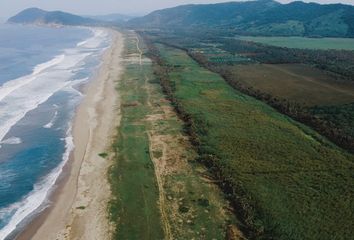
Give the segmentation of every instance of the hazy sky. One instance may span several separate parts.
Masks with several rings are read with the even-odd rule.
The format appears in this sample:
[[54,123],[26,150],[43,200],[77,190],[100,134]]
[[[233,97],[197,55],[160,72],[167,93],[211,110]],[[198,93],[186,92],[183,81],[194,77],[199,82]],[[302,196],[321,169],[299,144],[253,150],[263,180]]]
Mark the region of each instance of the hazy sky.
[[[193,3],[209,3],[226,2],[227,0],[221,1],[223,0],[0,0],[0,18],[2,19],[7,18],[28,7],[38,7],[47,10],[60,10],[67,11],[78,14],[100,14],[115,13],[138,14],[143,14],[158,9],[179,5]],[[332,3],[337,3],[339,2],[354,5],[354,0],[304,0],[307,2]],[[277,0],[285,4],[294,0]]]

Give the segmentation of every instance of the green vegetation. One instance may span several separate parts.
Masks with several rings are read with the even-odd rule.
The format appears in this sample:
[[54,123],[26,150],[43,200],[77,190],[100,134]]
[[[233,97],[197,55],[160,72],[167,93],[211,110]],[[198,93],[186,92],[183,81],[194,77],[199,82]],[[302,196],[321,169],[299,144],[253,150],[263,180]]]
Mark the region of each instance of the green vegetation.
[[[156,61],[160,67],[158,74],[165,89],[178,111],[186,122],[193,141],[198,147],[201,162],[205,163],[214,174],[220,178],[225,191],[236,206],[236,210],[242,218],[244,226],[251,230],[248,234],[250,238],[265,239],[350,239],[353,234],[353,206],[351,202],[354,196],[353,156],[344,152],[310,129],[277,112],[267,105],[233,89],[218,75],[203,68],[189,57],[184,51],[158,44],[154,44],[158,47],[158,53],[151,49],[151,54],[160,54],[161,58]],[[200,204],[205,205],[206,201],[200,200]],[[187,211],[185,207],[180,211]]]
[[349,104],[336,105],[332,106],[316,106],[309,109],[310,112],[317,118],[327,122],[331,129],[335,132],[337,131],[340,135],[344,136],[348,136],[348,141],[354,141],[354,125],[353,127],[354,119],[354,104],[353,102]]
[[[220,190],[215,184],[213,179],[204,166],[196,161],[197,153],[186,137],[183,129],[184,123],[180,120],[164,94],[158,80],[155,75],[153,79],[149,78],[144,84],[144,89],[147,93],[150,107],[146,125],[149,130],[150,138],[150,144],[152,152],[152,157],[155,164],[155,172],[161,180],[161,193],[160,206],[166,217],[164,220],[169,226],[170,232],[164,239],[224,239],[229,228],[237,229],[238,222],[229,204]],[[242,234],[238,231],[232,235],[239,237],[236,239],[242,239]],[[140,47],[144,52],[147,51],[142,41],[140,41]]]
[[118,130],[118,136],[114,147],[116,154],[115,162],[110,172],[110,179],[112,187],[113,198],[110,203],[110,218],[115,224],[117,228],[114,239],[164,239],[164,233],[162,228],[158,203],[158,199],[159,195],[154,171],[154,167],[149,154],[149,141],[145,125],[142,121],[145,117],[148,111],[146,90],[144,91],[143,86],[145,75],[152,75],[151,69],[147,66],[139,66],[138,62],[131,60],[128,56],[136,51],[135,42],[131,39],[126,41],[126,47],[125,58],[127,61],[125,73],[122,78],[119,89],[122,105],[121,113],[122,117],[120,126]]
[[[354,56],[354,51],[332,50],[309,50],[282,48],[237,40],[235,41],[224,41],[222,48],[227,52],[247,56],[252,60],[248,63],[263,63],[254,65],[226,64],[215,64],[204,60],[209,57],[192,53],[191,55],[206,67],[222,75],[233,87],[259,99],[274,107],[279,111],[311,127],[338,145],[350,151],[354,150],[354,122],[343,125],[343,117],[339,114],[316,114],[311,108],[315,106],[324,107],[331,109],[328,113],[334,113],[342,104],[349,104],[354,102],[353,66]],[[331,61],[327,59],[336,59]]]
[[305,3],[300,1],[284,4],[271,0],[257,0],[259,1],[230,2],[215,4],[203,4],[187,5],[155,11],[143,17],[133,19],[127,24],[141,29],[164,29],[172,32],[176,30],[181,31],[187,31],[191,34],[198,32],[208,32],[215,36],[225,36],[232,37],[236,35],[261,36],[280,36],[335,37],[354,37],[354,7],[349,5],[333,4],[323,4]]
[[[342,117],[336,113],[331,116],[321,114],[315,114],[311,107],[328,107],[333,109],[327,112],[332,113],[343,104],[353,103],[354,99],[354,51],[334,50],[290,49],[239,40],[230,39],[204,34],[173,34],[165,32],[150,34],[155,40],[184,50],[194,59],[203,66],[212,71],[219,74],[233,87],[242,92],[265,102],[279,111],[309,126],[341,147],[352,152],[354,148],[354,122],[349,122],[343,130]],[[245,60],[237,62],[228,61],[231,56],[240,56]],[[215,56],[225,60],[216,62],[211,60]]]
[[102,152],[104,153],[99,153],[98,155],[103,158],[107,158],[108,157],[108,153]]
[[354,50],[354,39],[350,38],[318,38],[296,37],[264,37],[242,36],[238,36],[237,39],[248,41],[256,42],[273,46],[282,47],[292,48],[305,49],[319,49],[324,50],[328,49],[347,50]]
[[254,61],[259,63],[274,64],[306,64],[335,74],[337,78],[341,78],[348,81],[354,81],[354,69],[353,65],[354,61],[354,51],[336,50],[300,49],[279,47],[235,39],[218,39],[213,41],[223,44],[220,48],[231,54],[236,54],[249,57]]
[[305,28],[303,23],[299,21],[289,20],[288,21],[280,23],[272,23],[260,25],[252,26],[254,27],[249,28],[248,32],[258,35],[267,36],[301,36],[305,35]]
[[341,81],[334,76],[318,69],[302,64],[240,64],[226,67],[225,68],[232,76],[233,80],[243,85],[248,88],[252,88],[256,91],[269,94],[276,98],[298,103],[307,106],[329,106],[345,104],[354,102],[354,84],[351,82]]
[[[198,151],[198,158],[220,182],[220,186],[234,205],[234,209],[241,222],[238,226],[252,239],[349,239],[353,235],[354,209],[352,202],[354,195],[353,156],[326,139],[327,137],[336,144],[350,151],[354,149],[353,101],[354,61],[353,40],[343,38],[354,36],[354,8],[350,6],[309,4],[299,2],[280,4],[269,0],[209,5],[188,5],[154,12],[142,18],[130,21],[129,25],[144,29],[143,35],[151,42],[149,54],[154,61],[154,69],[166,94],[185,124],[185,129]],[[179,215],[188,214],[191,210],[190,203],[182,198],[178,206]],[[210,205],[210,197],[193,198],[200,208]],[[245,36],[299,36],[295,38],[234,38],[238,35]],[[320,37],[344,37],[339,39]]]
[[137,36],[131,33],[126,35],[125,72],[119,90],[121,96],[122,116],[121,125],[118,130],[118,136],[114,147],[116,154],[115,162],[110,173],[110,180],[112,185],[113,197],[109,208],[111,220],[116,227],[114,239],[223,239],[232,228],[230,236],[243,236],[235,227],[238,223],[232,211],[229,202],[225,200],[223,193],[213,183],[213,179],[204,167],[199,163],[195,161],[197,155],[194,148],[190,144],[183,131],[183,123],[174,112],[170,102],[166,99],[158,80],[153,74],[153,70],[151,62],[143,56],[140,66],[140,51],[146,52],[143,41],[139,40],[139,50],[137,46]]

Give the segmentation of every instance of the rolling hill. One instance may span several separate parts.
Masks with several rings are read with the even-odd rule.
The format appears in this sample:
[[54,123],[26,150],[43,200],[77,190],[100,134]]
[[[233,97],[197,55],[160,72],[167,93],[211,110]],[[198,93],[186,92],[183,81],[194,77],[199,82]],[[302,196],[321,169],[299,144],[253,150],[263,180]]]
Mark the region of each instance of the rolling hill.
[[54,24],[55,25],[96,25],[100,23],[100,21],[75,15],[68,13],[60,11],[51,11],[51,12],[36,8],[30,8],[22,11],[16,15],[7,20],[8,23],[31,24],[48,25]]
[[230,32],[243,35],[285,36],[335,37],[354,37],[354,6],[339,4],[328,4],[306,3],[298,1],[287,4],[282,4],[272,0],[257,0],[259,1],[237,2],[232,2],[215,4],[185,5],[172,8],[155,11],[143,17],[133,19],[128,22],[128,26],[136,28],[185,29],[204,29],[208,30],[219,29],[224,29]]

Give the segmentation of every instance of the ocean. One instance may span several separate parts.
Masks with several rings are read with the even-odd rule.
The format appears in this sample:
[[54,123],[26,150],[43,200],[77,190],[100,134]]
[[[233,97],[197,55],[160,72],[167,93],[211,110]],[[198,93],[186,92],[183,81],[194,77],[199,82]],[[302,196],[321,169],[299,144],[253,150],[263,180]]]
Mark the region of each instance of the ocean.
[[8,238],[21,228],[35,215],[49,205],[48,196],[54,188],[56,182],[74,147],[71,132],[71,124],[76,108],[83,96],[79,89],[92,78],[100,65],[103,52],[110,45],[110,37],[107,31],[100,29],[95,29],[74,27],[52,28],[30,26],[8,25],[0,25],[0,240]]

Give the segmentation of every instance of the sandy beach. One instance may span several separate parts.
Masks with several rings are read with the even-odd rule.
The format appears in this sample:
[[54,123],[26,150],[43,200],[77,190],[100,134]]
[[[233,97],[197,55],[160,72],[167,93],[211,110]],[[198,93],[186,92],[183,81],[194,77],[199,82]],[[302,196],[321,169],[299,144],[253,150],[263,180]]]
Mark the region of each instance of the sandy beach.
[[123,48],[122,34],[109,29],[113,37],[112,45],[104,54],[102,64],[94,79],[84,87],[85,96],[78,108],[73,123],[73,135],[75,148],[71,155],[71,159],[65,168],[57,189],[51,198],[52,205],[30,224],[18,239],[48,240],[77,239],[97,239],[104,240],[110,238],[110,226],[107,217],[107,205],[110,195],[110,189],[107,174],[110,163],[109,158],[103,158],[98,155],[106,151],[111,145],[116,128],[120,122],[119,111],[119,98],[115,87],[122,71],[121,62],[121,55]]

